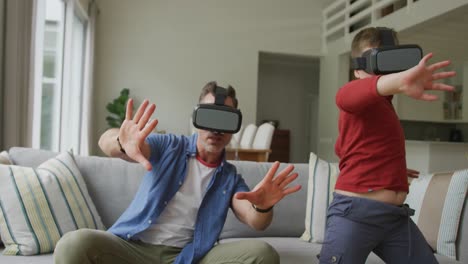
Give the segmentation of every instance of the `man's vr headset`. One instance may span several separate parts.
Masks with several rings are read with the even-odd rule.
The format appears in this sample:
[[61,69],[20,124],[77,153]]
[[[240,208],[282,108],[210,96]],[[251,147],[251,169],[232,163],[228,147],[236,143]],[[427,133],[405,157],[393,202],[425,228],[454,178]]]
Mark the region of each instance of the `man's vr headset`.
[[237,109],[224,105],[224,102],[227,96],[227,89],[222,87],[216,86],[215,91],[215,104],[198,104],[196,108],[194,109],[192,117],[193,121],[193,125],[197,128],[210,131],[222,133],[237,133],[240,129],[242,122],[242,113]]
[[352,59],[352,66],[354,70],[363,70],[368,73],[378,75],[399,72],[409,69],[417,65],[422,58],[422,49],[417,45],[396,45],[392,29],[387,28],[377,28],[379,31],[381,44],[379,48],[372,48],[363,53],[361,57],[355,58]]

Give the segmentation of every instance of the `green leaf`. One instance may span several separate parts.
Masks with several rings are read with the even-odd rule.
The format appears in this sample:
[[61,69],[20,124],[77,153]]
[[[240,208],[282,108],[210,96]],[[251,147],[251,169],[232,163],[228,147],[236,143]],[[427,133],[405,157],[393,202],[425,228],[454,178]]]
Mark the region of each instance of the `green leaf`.
[[125,119],[125,114],[127,113],[124,112],[120,114],[119,117],[119,118],[121,121],[122,123]]
[[[106,117],[106,121],[107,121],[109,126],[112,127],[120,127],[120,126],[125,119],[126,106],[129,96],[130,93],[129,88],[126,88],[122,89],[119,96],[106,105],[106,108],[110,115]],[[131,110],[134,110],[134,106],[133,109]]]
[[119,128],[120,126],[120,124],[119,123],[114,121],[115,122],[110,122],[108,123],[111,128]]
[[126,100],[127,100],[124,96],[121,96],[118,98],[118,102],[115,103],[120,106],[125,104]]
[[119,113],[117,114],[124,113],[125,113],[125,106],[123,105],[116,105],[115,107],[117,112]]
[[124,88],[121,92],[121,95],[124,96],[128,97],[129,95],[129,89],[128,88]]

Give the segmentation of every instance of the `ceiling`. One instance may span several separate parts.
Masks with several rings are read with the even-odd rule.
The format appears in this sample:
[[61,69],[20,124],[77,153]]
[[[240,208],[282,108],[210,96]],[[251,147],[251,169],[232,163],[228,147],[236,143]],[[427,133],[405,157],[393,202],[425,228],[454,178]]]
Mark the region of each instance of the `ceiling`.
[[455,62],[464,61],[468,61],[468,4],[462,7],[430,20],[405,30],[398,33],[401,44],[418,44],[423,48],[424,54],[433,51],[437,58],[450,59]]

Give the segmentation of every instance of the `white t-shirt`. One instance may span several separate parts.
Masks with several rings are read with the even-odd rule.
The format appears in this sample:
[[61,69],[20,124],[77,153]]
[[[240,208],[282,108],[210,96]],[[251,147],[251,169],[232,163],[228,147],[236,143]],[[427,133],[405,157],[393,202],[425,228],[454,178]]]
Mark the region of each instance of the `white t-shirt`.
[[158,245],[164,245],[182,248],[188,243],[193,240],[193,234],[198,211],[200,205],[217,166],[217,165],[208,164],[195,157],[190,157],[187,174],[184,183],[163,211],[155,223],[137,236],[142,242]]

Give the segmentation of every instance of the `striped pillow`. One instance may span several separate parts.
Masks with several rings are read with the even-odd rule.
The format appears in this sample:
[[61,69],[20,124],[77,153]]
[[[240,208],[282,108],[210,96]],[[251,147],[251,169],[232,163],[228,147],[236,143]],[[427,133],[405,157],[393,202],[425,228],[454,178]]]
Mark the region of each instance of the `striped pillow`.
[[307,200],[305,224],[305,230],[301,238],[303,241],[322,243],[324,239],[324,233],[325,233],[327,209],[333,198],[334,187],[339,174],[338,163],[330,163],[321,159],[315,154],[311,152],[309,163],[309,174],[307,190]]
[[46,161],[36,169],[11,165],[0,165],[0,232],[5,246],[4,255],[32,255],[52,252],[61,236],[70,231],[82,228],[105,229],[88,193],[86,186],[71,154],[67,153],[61,153],[56,157]]
[[[13,164],[11,160],[7,151],[3,151],[1,152],[0,153],[0,164],[10,165]],[[0,237],[0,245],[4,244],[3,243],[1,239],[1,235]]]
[[454,172],[436,173],[429,175],[421,175],[418,179],[414,179],[410,186],[410,191],[407,197],[406,201],[415,211],[415,215],[411,218],[418,226],[433,250],[442,255],[455,259],[457,255],[455,241],[456,243],[458,229],[462,211],[466,197],[468,186],[468,169]]

